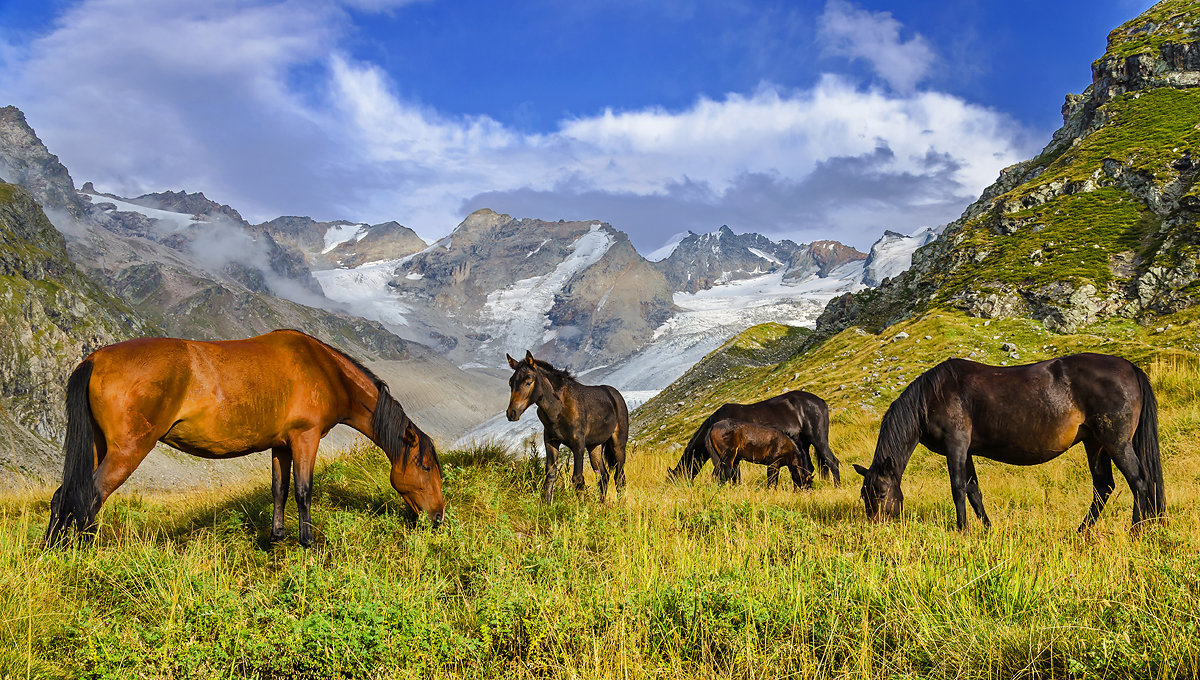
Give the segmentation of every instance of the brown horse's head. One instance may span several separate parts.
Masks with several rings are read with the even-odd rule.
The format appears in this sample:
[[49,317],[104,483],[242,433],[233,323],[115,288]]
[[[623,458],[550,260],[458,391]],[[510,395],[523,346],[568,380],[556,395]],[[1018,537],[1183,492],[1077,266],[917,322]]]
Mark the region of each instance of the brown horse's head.
[[867,515],[870,520],[877,521],[883,518],[896,518],[900,516],[903,506],[903,495],[900,484],[900,476],[896,469],[895,462],[890,458],[884,458],[877,464],[873,464],[870,470],[855,463],[854,467],[864,479],[860,494],[864,502]]
[[443,521],[445,505],[442,492],[442,471],[432,440],[409,419],[401,436],[402,451],[392,459],[391,482],[394,488],[419,517],[422,512],[428,515],[432,524],[435,528]]
[[539,394],[539,374],[532,354],[528,350],[524,361],[519,361],[506,354],[509,365],[514,369],[514,373],[510,378],[509,382],[511,391],[509,404],[506,411],[507,420],[516,422],[528,407],[537,401]]

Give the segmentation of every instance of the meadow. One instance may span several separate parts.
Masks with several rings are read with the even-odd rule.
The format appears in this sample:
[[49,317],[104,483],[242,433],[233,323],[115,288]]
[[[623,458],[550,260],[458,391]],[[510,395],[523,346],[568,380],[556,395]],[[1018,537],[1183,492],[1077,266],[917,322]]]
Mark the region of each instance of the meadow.
[[[1135,537],[1128,531],[1132,504],[1122,482],[1096,528],[1084,537],[1075,531],[1089,501],[1090,485],[1083,452],[1075,449],[1050,465],[1021,469],[982,462],[979,473],[993,528],[956,532],[943,459],[919,450],[905,478],[906,512],[901,522],[867,523],[850,463],[869,461],[878,417],[867,411],[840,410],[832,426],[833,445],[847,474],[842,489],[821,482],[813,492],[765,489],[763,468],[746,469],[741,486],[719,487],[706,471],[692,483],[667,484],[663,477],[678,448],[637,446],[629,455],[629,488],[605,505],[597,503],[593,476],[581,497],[564,487],[550,507],[539,501],[540,463],[491,446],[444,453],[448,521],[436,531],[410,525],[410,515],[388,484],[385,456],[365,445],[321,466],[314,487],[315,548],[303,551],[295,542],[295,514],[289,505],[290,539],[271,548],[268,473],[231,496],[117,497],[105,506],[95,548],[42,551],[48,492],[13,494],[0,501],[0,678],[388,678],[392,677],[787,678],[1196,677],[1200,672],[1200,541],[1195,530],[1200,448],[1194,444],[1200,399],[1165,407],[1163,425],[1169,520]],[[1199,389],[1194,365],[1177,363],[1151,366],[1156,386],[1168,393]]]

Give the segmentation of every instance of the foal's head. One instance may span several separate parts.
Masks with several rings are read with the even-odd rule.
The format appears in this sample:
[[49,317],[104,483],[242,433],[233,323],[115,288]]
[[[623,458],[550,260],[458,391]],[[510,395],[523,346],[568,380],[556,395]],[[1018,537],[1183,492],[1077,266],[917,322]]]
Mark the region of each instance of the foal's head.
[[870,520],[877,521],[883,518],[896,518],[900,516],[903,506],[903,495],[900,484],[900,475],[896,468],[895,462],[890,458],[883,458],[869,469],[855,463],[854,467],[864,479],[860,495],[864,502],[867,515]]
[[510,401],[506,412],[507,420],[516,422],[529,406],[538,401],[543,377],[531,353],[528,350],[525,359],[521,361],[516,360],[506,354],[509,365],[515,370],[509,380],[510,390]]

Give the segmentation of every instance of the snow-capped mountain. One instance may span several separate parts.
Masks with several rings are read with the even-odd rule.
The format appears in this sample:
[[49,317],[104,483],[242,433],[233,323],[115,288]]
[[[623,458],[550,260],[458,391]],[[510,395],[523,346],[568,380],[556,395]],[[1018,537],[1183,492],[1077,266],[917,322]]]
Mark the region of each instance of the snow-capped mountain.
[[935,228],[923,227],[908,236],[889,230],[872,246],[864,264],[863,282],[866,286],[875,287],[882,283],[885,279],[893,277],[908,269],[911,265],[912,255],[917,249],[938,238],[943,227]]

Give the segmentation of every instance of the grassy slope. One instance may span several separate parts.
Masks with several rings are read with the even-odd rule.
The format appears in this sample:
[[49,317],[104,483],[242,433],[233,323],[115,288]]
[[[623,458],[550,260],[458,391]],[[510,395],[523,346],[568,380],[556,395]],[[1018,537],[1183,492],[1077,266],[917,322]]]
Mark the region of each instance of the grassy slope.
[[1165,42],[1181,43],[1193,41],[1200,37],[1200,23],[1196,20],[1200,12],[1200,0],[1163,0],[1109,34],[1106,57],[1123,58],[1137,54],[1155,54]]
[[[977,353],[982,360],[1015,361],[998,350],[1002,341],[1018,344],[1022,362],[1086,347],[1126,355],[1148,368],[1160,397],[1170,521],[1141,538],[1129,538],[1129,492],[1121,486],[1094,533],[1082,540],[1073,533],[1091,494],[1081,451],[1032,469],[981,463],[979,472],[994,529],[955,533],[943,461],[918,451],[906,477],[906,519],[876,526],[865,522],[855,483],[808,493],[764,489],[760,470],[739,488],[718,488],[706,475],[693,484],[667,485],[662,477],[687,429],[692,408],[663,418],[664,429],[645,435],[630,455],[630,489],[606,508],[564,489],[550,508],[537,501],[537,466],[488,456],[446,455],[449,521],[439,532],[409,528],[378,451],[361,451],[325,467],[317,479],[318,548],[306,553],[290,543],[269,551],[261,547],[271,519],[266,481],[234,497],[163,500],[126,497],[107,505],[99,549],[42,554],[37,545],[46,520],[46,495],[0,502],[0,676],[169,677],[453,677],[512,676],[669,677],[1190,677],[1200,673],[1200,509],[1200,360],[1196,313],[1165,319],[1162,332],[1116,321],[1075,336],[1054,336],[1028,321],[983,321],[943,312],[888,330],[909,332],[906,341],[848,331],[807,355],[747,372],[746,380],[717,388],[697,401],[747,400],[794,386],[815,389],[831,401],[833,445],[844,463],[869,461],[880,412],[915,372],[944,356]],[[726,351],[766,350],[778,332],[759,327]]]

